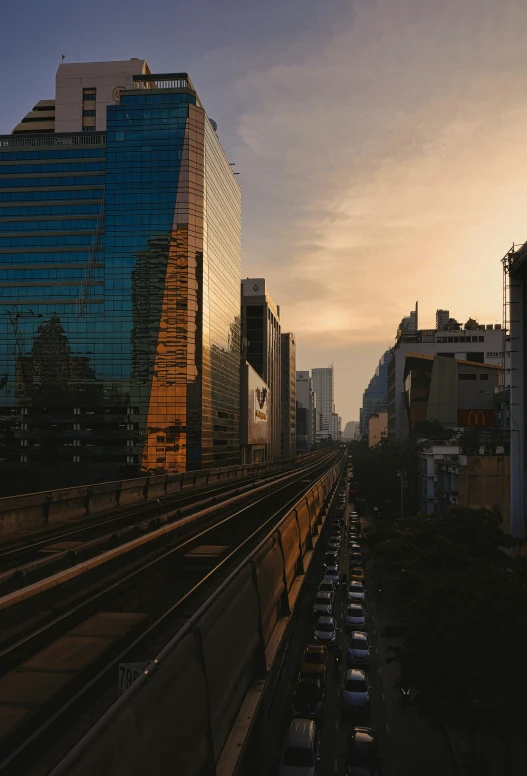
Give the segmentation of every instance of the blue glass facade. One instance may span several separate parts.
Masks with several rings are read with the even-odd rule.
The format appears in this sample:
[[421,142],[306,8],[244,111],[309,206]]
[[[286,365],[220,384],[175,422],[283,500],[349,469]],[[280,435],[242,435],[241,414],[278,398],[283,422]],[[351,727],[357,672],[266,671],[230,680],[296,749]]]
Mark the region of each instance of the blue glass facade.
[[107,107],[107,132],[74,135],[0,136],[0,470],[33,472],[51,465],[79,472],[78,481],[145,472],[164,472],[233,464],[239,461],[240,275],[240,190],[221,147],[193,88],[165,88],[155,77],[137,78],[136,89],[121,94],[120,104]]
[[370,416],[380,409],[386,409],[388,401],[388,367],[390,359],[390,350],[387,350],[381,358],[375,372],[363,394],[363,403],[360,412],[360,432],[363,439],[368,437],[368,423]]

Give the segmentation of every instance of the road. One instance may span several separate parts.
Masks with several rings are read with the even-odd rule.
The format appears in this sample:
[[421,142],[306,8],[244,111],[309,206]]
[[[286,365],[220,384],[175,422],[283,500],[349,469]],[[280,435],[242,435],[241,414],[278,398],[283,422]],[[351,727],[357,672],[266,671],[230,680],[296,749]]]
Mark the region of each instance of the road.
[[[370,683],[371,711],[369,720],[362,723],[373,727],[377,733],[383,755],[382,776],[457,776],[440,733],[419,717],[414,707],[403,708],[398,693],[392,685],[399,672],[396,663],[386,663],[388,645],[382,631],[390,621],[390,608],[380,595],[369,589],[366,605],[367,613],[367,628],[372,646],[372,659],[368,671]],[[284,739],[290,720],[292,697],[302,652],[306,644],[313,642],[312,634],[314,621],[311,610],[316,589],[323,576],[323,551],[329,532],[329,520],[324,529],[303,588],[280,683],[270,710],[268,725],[268,759],[261,772],[276,775]],[[340,713],[340,695],[346,665],[335,666],[330,655],[327,680],[325,722],[320,737],[320,776],[345,775],[345,753],[347,736],[354,723]],[[348,638],[344,625],[346,598],[339,587],[334,611],[339,627],[338,639],[344,651]],[[341,572],[345,570],[349,577],[346,529],[341,554]],[[350,506],[345,517],[347,525]]]

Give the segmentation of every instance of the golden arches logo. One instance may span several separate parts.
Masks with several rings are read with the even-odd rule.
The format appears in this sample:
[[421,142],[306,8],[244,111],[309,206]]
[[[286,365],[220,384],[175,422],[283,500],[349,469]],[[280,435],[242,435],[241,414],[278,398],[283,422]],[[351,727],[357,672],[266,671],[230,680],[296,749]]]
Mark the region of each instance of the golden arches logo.
[[468,426],[486,426],[485,412],[481,410],[470,410],[468,417]]

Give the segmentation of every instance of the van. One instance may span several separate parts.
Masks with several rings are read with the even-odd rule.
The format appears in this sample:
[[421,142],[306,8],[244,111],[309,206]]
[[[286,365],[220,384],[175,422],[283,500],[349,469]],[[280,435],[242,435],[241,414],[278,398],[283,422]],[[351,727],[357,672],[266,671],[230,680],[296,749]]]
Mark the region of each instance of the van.
[[285,747],[282,756],[278,776],[318,776],[320,758],[318,752],[318,740],[315,721],[307,719],[296,719],[291,722],[286,739]]

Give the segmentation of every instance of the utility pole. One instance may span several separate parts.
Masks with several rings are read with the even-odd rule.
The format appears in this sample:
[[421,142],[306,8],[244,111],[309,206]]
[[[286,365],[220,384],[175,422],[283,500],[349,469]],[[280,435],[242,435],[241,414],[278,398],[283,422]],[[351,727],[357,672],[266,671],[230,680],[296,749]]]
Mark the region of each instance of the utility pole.
[[404,488],[403,479],[403,475],[401,471],[397,471],[397,475],[400,479],[400,515],[401,519],[403,518],[404,504],[404,495],[403,486]]

